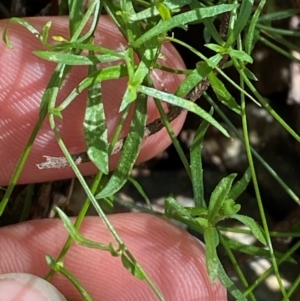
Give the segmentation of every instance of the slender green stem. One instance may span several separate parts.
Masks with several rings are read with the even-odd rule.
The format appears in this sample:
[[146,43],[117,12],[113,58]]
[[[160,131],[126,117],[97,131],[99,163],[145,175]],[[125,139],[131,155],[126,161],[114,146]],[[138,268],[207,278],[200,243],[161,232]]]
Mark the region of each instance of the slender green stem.
[[[268,225],[265,214],[260,192],[254,164],[251,149],[250,141],[248,133],[247,117],[246,110],[246,104],[245,97],[243,93],[240,94],[241,100],[242,122],[243,134],[245,138],[245,144],[247,156],[251,172],[253,184],[257,202],[262,222],[263,228],[265,232],[267,243],[270,253],[272,264],[274,268],[275,273],[282,295],[287,299],[287,294],[282,282],[281,276],[280,276],[277,263],[272,244],[269,231]],[[241,71],[240,76],[240,85],[243,90],[244,88],[244,80],[243,71]],[[233,62],[238,70],[239,68],[237,61],[233,58]]]

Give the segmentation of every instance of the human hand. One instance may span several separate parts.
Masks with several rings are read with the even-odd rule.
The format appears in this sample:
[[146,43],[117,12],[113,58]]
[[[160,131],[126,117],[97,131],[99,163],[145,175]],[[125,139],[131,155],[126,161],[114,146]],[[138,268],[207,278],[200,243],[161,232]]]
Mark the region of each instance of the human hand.
[[[186,232],[157,217],[143,214],[132,213],[109,216],[111,222],[131,252],[161,290],[166,300],[196,300],[217,301],[226,300],[226,291],[219,283],[211,285],[206,271],[203,245]],[[55,67],[53,63],[43,61],[32,54],[33,50],[40,49],[40,42],[20,26],[12,25],[8,32],[14,49],[8,49],[2,42],[0,46],[0,85],[1,89],[0,100],[0,136],[1,140],[0,157],[1,172],[0,177],[0,185],[7,185],[38,116],[40,98]],[[52,300],[47,292],[39,296],[33,286],[34,279],[26,284],[26,290],[33,289],[36,295],[25,295],[23,286],[19,292],[18,280],[4,281],[5,273],[29,273],[43,278],[49,269],[45,260],[45,253],[56,258],[68,235],[61,220],[36,220],[0,229],[0,272],[2,276],[0,283],[0,300]],[[73,245],[67,255],[64,265],[82,284],[95,300],[156,300],[155,295],[146,283],[133,277],[122,265],[120,259],[102,251]],[[74,176],[71,168],[40,170],[35,165],[42,162],[44,155],[61,156],[61,152],[50,129],[49,125],[46,121],[34,144],[30,157],[20,178],[20,183],[46,181]],[[61,134],[71,152],[77,153],[85,150],[82,125],[86,94],[82,93],[63,113],[64,119],[61,125]],[[126,87],[126,80],[118,82],[119,91],[114,84],[108,83],[103,92],[107,113],[110,134],[118,121],[115,116],[119,103],[110,101],[120,98]],[[79,231],[91,239],[107,243],[112,241],[111,235],[97,217],[87,217]],[[144,143],[139,160],[146,160],[164,149],[170,142],[163,129]],[[67,299],[81,300],[79,294],[67,279],[56,273],[51,281]],[[86,67],[75,67],[59,95],[59,101],[63,100],[68,94],[86,75]],[[164,74],[157,85],[163,86],[170,92],[174,92],[180,80],[177,76]],[[55,18],[49,37],[53,34],[67,36],[67,18]],[[167,57],[175,68],[183,67],[183,63],[172,47],[168,47]],[[90,162],[79,166],[83,174],[94,174],[95,168]],[[179,131],[184,120],[183,114],[173,124],[175,132]],[[153,105],[149,105],[148,121],[158,117]],[[31,20],[39,29],[46,22],[43,18],[36,18]],[[114,37],[107,41],[119,47],[123,40]],[[107,36],[113,29],[107,25],[101,36]],[[117,157],[113,157],[110,163],[112,169],[117,165]],[[5,24],[1,20],[0,29]]]

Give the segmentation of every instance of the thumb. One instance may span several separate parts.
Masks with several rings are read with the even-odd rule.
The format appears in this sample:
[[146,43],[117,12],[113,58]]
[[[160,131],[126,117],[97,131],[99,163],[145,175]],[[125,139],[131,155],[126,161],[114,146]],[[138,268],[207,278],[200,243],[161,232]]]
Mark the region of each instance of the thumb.
[[[154,216],[138,213],[131,213],[127,214],[118,214],[109,216],[110,221],[132,254],[161,291],[166,300],[204,301],[227,301],[225,288],[218,282],[212,285],[209,279],[205,264],[205,251],[201,243],[185,231],[176,227],[162,219]],[[123,300],[138,301],[142,300],[153,301],[157,299],[152,290],[147,283],[132,276],[123,266],[119,257],[113,257],[107,252],[73,244],[67,254],[63,264],[68,271],[78,279],[83,286],[91,295],[94,300],[107,300],[112,301]],[[45,260],[45,253],[57,257],[67,237],[62,221],[57,219],[36,220],[0,229],[0,252],[1,256],[0,267],[0,273],[22,272],[44,277],[49,269]],[[113,241],[110,233],[98,217],[86,217],[79,232],[92,241],[100,241],[107,246]],[[56,273],[51,281],[68,299],[81,300],[80,295],[66,278]]]
[[[7,185],[39,116],[39,106],[43,94],[56,66],[55,63],[43,60],[34,55],[32,51],[44,49],[41,44],[27,29],[17,24],[10,24],[8,28],[8,34],[14,49],[8,48],[2,40],[0,44],[0,137],[1,141],[0,152],[0,185]],[[55,180],[75,176],[70,167],[65,167],[58,171],[51,165],[41,165],[48,157],[55,158],[63,156],[50,127],[47,119],[39,132],[18,183],[25,183]],[[62,112],[63,120],[58,122],[60,133],[70,153],[74,155],[86,151],[84,139],[83,124],[87,95],[85,90]],[[118,113],[120,104],[127,85],[127,78],[122,78],[117,80],[103,81],[102,86],[102,95],[109,136],[110,138],[120,118]],[[126,48],[128,44],[108,16],[101,16],[99,25],[95,35],[95,44],[104,46],[116,50]],[[144,161],[156,155],[170,144],[170,140],[167,136],[165,130],[163,130],[145,140],[138,161]],[[68,38],[68,17],[63,17],[29,18],[28,21],[41,32],[43,25],[51,18],[52,24],[49,34],[49,38],[55,35]],[[87,75],[87,66],[74,66],[58,93],[57,104],[61,103],[71,92]],[[156,88],[165,90],[171,93],[175,91],[182,79],[182,75],[176,75],[155,69],[152,73],[153,80]],[[161,48],[165,59],[158,62],[174,69],[184,69],[184,64],[179,55],[171,44],[167,44]],[[153,102],[150,98],[148,104],[148,123],[160,117]],[[95,173],[97,168],[91,163],[84,163],[79,165],[82,173],[86,175]],[[173,124],[176,134],[180,130],[186,115],[182,114]],[[131,118],[127,118],[121,136],[126,136]],[[112,156],[110,162],[110,169],[116,168],[118,156]],[[1,36],[5,22],[3,19],[0,23],[0,34]],[[38,169],[42,167],[49,167],[49,169]]]
[[33,275],[24,273],[9,273],[0,275],[0,300],[11,301],[67,301],[56,288],[51,284],[43,279]]

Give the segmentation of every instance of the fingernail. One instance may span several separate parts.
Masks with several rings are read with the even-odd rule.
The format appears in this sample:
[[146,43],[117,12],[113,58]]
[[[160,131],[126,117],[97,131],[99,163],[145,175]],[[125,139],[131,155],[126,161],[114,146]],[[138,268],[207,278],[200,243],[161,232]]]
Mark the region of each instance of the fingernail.
[[9,273],[0,275],[0,300],[11,301],[67,301],[63,295],[51,284],[45,280],[36,276],[30,274],[24,273]]

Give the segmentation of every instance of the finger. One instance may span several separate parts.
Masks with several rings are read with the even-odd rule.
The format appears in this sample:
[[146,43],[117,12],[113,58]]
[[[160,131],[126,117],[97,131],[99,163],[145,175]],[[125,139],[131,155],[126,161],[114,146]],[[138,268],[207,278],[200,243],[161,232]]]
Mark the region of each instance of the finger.
[[48,282],[41,278],[30,274],[22,273],[9,273],[0,275],[0,300],[11,301],[66,301],[66,300],[55,287]]
[[[41,43],[26,29],[20,25],[10,24],[8,30],[8,34],[14,49],[8,48],[1,40],[0,45],[0,108],[0,136],[1,140],[0,155],[0,185],[7,185],[21,154],[38,119],[40,101],[57,64],[40,59],[32,53],[36,50],[43,50]],[[54,169],[38,169],[41,163],[47,161],[45,156],[56,157],[63,156],[50,128],[49,122],[45,121],[35,141],[24,170],[20,178],[19,183],[46,181],[74,176],[73,172],[69,166],[60,170]],[[83,91],[62,113],[64,120],[57,120],[61,135],[71,154],[77,154],[86,151],[83,132],[83,123],[87,96],[87,92]],[[105,81],[102,85],[102,93],[109,134],[110,138],[120,118],[118,113],[121,100],[127,86],[127,78]],[[101,16],[100,24],[95,35],[95,43],[113,49],[120,50],[126,47],[126,42],[108,16]],[[160,152],[170,144],[170,139],[166,136],[166,132],[163,130],[146,140],[139,157],[139,161],[146,160]],[[60,89],[57,100],[57,104],[61,103],[71,92],[87,75],[87,66],[74,66],[71,71],[66,81]],[[156,88],[174,93],[183,77],[158,70],[153,70],[152,75]],[[176,50],[169,43],[161,49],[166,59],[159,62],[175,69],[184,69],[184,64]],[[52,25],[49,33],[49,37],[56,35],[68,38],[68,17],[51,17]],[[159,117],[153,101],[149,101],[148,108],[148,123]],[[81,170],[85,175],[95,173],[96,170],[92,163],[80,164]],[[40,18],[27,19],[40,31],[48,19]],[[173,123],[175,132],[179,132],[185,117],[185,113]],[[109,164],[112,169],[116,167],[118,156],[113,156]],[[130,122],[128,117],[122,136],[126,135]],[[0,35],[2,33],[5,22],[3,19],[0,23]]]
[[[197,240],[186,232],[157,217],[138,213],[110,215],[110,221],[134,256],[162,292],[166,300],[183,300],[188,301],[193,300],[222,301],[226,300],[226,290],[218,283],[212,285],[209,280],[205,266],[204,248]],[[120,258],[111,256],[108,252],[88,248],[77,245],[73,245],[67,254],[64,265],[83,285],[95,300],[150,300],[157,300],[153,292],[146,283],[132,276],[122,265]],[[0,229],[0,253],[2,257],[0,264],[0,273],[19,272],[31,273],[43,278],[49,269],[45,260],[45,253],[56,257],[61,249],[67,235],[60,220],[36,220],[15,226]],[[113,239],[105,226],[95,217],[85,218],[81,231],[88,238],[108,245]],[[51,281],[67,299],[80,300],[79,294],[65,278],[56,274]]]

